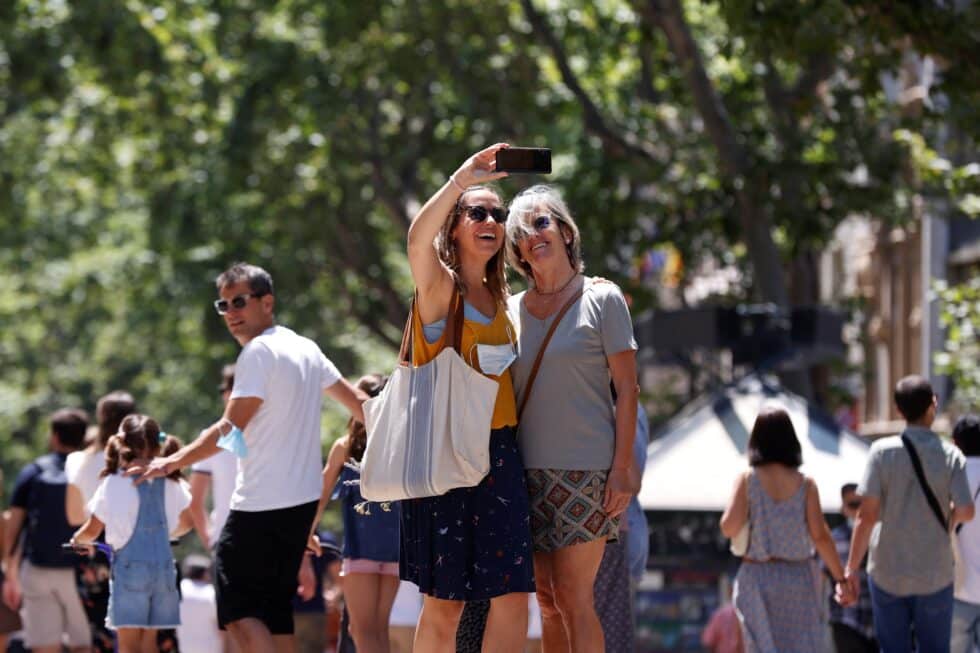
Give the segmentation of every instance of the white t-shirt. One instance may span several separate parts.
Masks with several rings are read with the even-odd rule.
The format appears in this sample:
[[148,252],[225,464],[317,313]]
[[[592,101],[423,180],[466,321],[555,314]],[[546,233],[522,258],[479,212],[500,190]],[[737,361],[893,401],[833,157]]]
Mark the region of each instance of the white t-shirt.
[[[106,542],[115,550],[122,548],[129,540],[136,525],[139,509],[139,493],[131,477],[125,476],[121,472],[104,478],[89,503],[88,510],[105,524],[105,532]],[[154,479],[146,483],[165,482],[164,499],[168,530],[172,535],[177,529],[181,512],[189,506],[191,498],[189,486],[186,481],[175,481],[171,479]]]
[[208,474],[211,479],[211,487],[212,509],[210,516],[209,525],[212,541],[216,541],[228,516],[232,495],[235,487],[238,470],[238,458],[231,451],[221,450],[220,452],[193,465],[191,471]]
[[234,386],[230,398],[257,397],[264,401],[243,431],[248,452],[246,457],[239,460],[239,471],[230,509],[251,512],[281,509],[315,501],[320,497],[322,460],[320,434],[320,426],[323,391],[342,378],[336,367],[323,354],[316,343],[281,325],[269,328],[246,344],[236,361]]
[[101,482],[100,475],[105,466],[105,453],[101,450],[93,451],[83,450],[71,453],[67,456],[65,464],[65,471],[67,482],[78,487],[82,494],[84,503],[89,503]]
[[[965,523],[956,538],[959,547],[960,563],[956,568],[956,581],[954,595],[959,600],[975,604],[980,604],[980,519],[974,519]],[[980,457],[966,457],[966,470],[971,496],[976,497],[980,482]]]
[[182,653],[212,653],[223,650],[217,619],[215,590],[212,584],[185,578],[180,583],[181,592],[180,613],[181,625],[177,627],[177,635]]

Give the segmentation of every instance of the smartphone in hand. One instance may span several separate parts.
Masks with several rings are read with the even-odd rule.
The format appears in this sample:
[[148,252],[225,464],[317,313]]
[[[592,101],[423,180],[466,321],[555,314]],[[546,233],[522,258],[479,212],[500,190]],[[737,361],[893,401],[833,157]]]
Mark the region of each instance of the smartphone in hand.
[[548,174],[552,172],[551,157],[551,149],[545,148],[508,147],[496,152],[496,166],[495,171],[499,172],[520,173],[531,173]]

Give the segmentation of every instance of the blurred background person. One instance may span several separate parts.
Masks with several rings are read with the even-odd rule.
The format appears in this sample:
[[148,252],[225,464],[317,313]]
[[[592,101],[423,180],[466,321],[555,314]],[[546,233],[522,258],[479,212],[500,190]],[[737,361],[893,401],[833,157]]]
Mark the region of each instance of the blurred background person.
[[300,574],[301,583],[293,602],[293,613],[296,648],[296,653],[323,653],[327,644],[327,604],[324,592],[325,577],[332,572],[336,574],[339,570],[341,553],[333,535],[325,531],[317,532],[320,549],[320,555],[305,555],[302,565],[308,569]]
[[181,653],[214,653],[222,650],[222,640],[218,626],[214,587],[211,581],[211,558],[192,553],[184,559],[182,567],[184,576],[180,583],[181,596],[180,605],[180,625],[176,630]]
[[[101,397],[97,402],[95,431],[88,444],[83,450],[69,454],[65,463],[65,471],[68,484],[66,489],[65,506],[69,522],[74,526],[80,526],[89,516],[88,505],[101,481],[100,475],[105,466],[105,447],[110,437],[116,434],[123,419],[136,410],[135,400],[128,391],[116,390]],[[102,551],[96,551],[90,556],[76,556],[77,580],[80,594],[92,632],[93,646],[98,653],[113,653],[115,636],[104,624],[108,608],[110,567],[108,559]]]
[[416,586],[408,581],[401,581],[389,616],[389,632],[391,653],[412,653],[415,632],[422,605],[422,596]]
[[[951,648],[951,653],[969,653],[980,648],[980,520],[974,519],[956,529],[955,543],[958,557],[955,567],[954,597]],[[966,472],[974,505],[980,493],[980,417],[971,414],[960,417],[955,424],[952,435],[954,442],[966,458]]]
[[801,447],[788,413],[782,407],[769,407],[761,410],[754,424],[748,443],[749,471],[740,475],[720,522],[722,534],[733,539],[746,523],[750,523],[749,545],[736,577],[733,602],[742,626],[743,642],[747,653],[783,651],[822,653],[829,648],[822,595],[817,588],[819,571],[813,558],[814,547],[833,576],[836,591],[849,603],[851,599],[844,581],[844,570],[822,513],[816,484],[798,471],[803,462]]
[[[61,545],[71,539],[74,530],[68,521],[65,508],[66,486],[65,463],[69,454],[80,449],[83,445],[88,425],[88,416],[79,409],[61,409],[50,416],[49,452],[23,468],[15,481],[4,545],[4,565],[7,571],[3,588],[3,599],[11,609],[20,604],[20,618],[23,623],[25,644],[35,653],[60,653],[64,640],[73,653],[83,653],[91,650],[92,635],[76,584],[74,554],[63,550]],[[15,568],[16,552],[22,529],[23,533],[22,553],[19,568]]]
[[[195,530],[205,549],[210,549],[214,546],[228,516],[238,468],[236,455],[230,451],[221,448],[217,453],[191,466],[190,484],[192,496],[191,512]],[[218,388],[224,405],[228,403],[234,383],[235,365],[229,364],[222,367],[222,377]],[[209,491],[211,495],[211,513],[207,515],[206,504]]]
[[732,588],[726,577],[724,584],[724,597],[722,603],[712,614],[701,635],[701,644],[712,653],[740,653],[744,650],[740,626],[737,614],[732,603]]
[[[842,606],[833,596],[829,597],[829,617],[833,638],[837,653],[876,653],[879,649],[875,639],[871,598],[865,567],[866,558],[860,572],[860,590],[855,603],[849,606]],[[861,503],[856,483],[848,483],[841,487],[842,511],[845,521],[831,531],[842,564],[846,564],[849,555],[854,523]]]
[[[7,641],[10,634],[20,630],[22,626],[18,612],[0,599],[0,652],[7,652]],[[8,510],[3,510],[0,520],[0,547],[6,540],[6,526],[11,514]],[[0,505],[2,505],[4,486],[2,470],[0,473]],[[11,567],[15,570],[19,565],[19,554],[15,553],[12,558]],[[3,583],[5,570],[0,569],[0,587]],[[16,542],[18,538],[14,535],[15,549],[17,546]]]

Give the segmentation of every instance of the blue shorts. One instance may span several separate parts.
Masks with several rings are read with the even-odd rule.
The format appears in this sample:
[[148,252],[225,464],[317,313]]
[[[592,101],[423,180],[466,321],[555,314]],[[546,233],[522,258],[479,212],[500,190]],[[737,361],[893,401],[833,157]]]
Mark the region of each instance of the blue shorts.
[[113,562],[110,579],[110,595],[106,626],[110,628],[174,628],[180,625],[179,600],[176,582],[176,569],[172,562],[163,563],[139,561],[120,561]]

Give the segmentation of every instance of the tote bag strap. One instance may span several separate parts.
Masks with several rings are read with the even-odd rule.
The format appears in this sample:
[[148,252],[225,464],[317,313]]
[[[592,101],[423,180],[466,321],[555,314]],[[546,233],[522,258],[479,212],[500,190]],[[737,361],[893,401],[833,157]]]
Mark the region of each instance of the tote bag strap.
[[571,297],[557,314],[544,338],[538,351],[532,367],[518,412],[518,421],[520,419],[528,400],[535,380],[541,364],[544,352],[558,325],[571,306],[584,294],[584,287]]
[[[451,299],[444,332],[448,336],[443,343],[451,343],[454,350],[459,354],[461,350],[461,344],[464,318],[463,309],[463,301],[458,288],[454,283]],[[400,365],[410,365],[412,358],[412,347],[414,332],[414,316],[415,308],[418,302],[418,291],[416,290],[411,302],[407,320],[403,333],[398,359]]]

